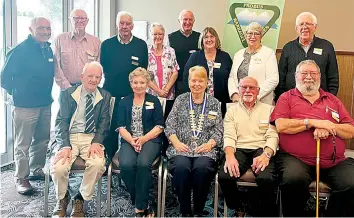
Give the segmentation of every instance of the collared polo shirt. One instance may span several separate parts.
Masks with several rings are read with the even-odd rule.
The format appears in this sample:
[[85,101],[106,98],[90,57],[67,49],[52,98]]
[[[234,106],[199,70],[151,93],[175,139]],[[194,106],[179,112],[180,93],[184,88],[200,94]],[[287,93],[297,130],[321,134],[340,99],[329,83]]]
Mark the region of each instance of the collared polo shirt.
[[[271,116],[270,122],[273,123],[280,118],[295,119],[311,119],[328,120],[334,123],[347,124],[354,125],[354,121],[341,101],[335,96],[320,89],[320,97],[312,105],[308,100],[304,98],[299,90],[295,88],[288,91],[281,95]],[[279,133],[279,145],[280,149],[292,155],[301,160],[305,163],[312,166],[316,165],[316,141],[313,134],[315,129],[313,128],[296,134],[291,134]],[[338,136],[335,137],[336,149],[336,155],[335,162],[333,162],[332,156],[334,149],[333,136],[329,136],[326,140],[321,140],[320,161],[320,168],[328,168],[333,166],[345,159],[345,141]],[[336,114],[339,115],[338,121],[334,118]]]

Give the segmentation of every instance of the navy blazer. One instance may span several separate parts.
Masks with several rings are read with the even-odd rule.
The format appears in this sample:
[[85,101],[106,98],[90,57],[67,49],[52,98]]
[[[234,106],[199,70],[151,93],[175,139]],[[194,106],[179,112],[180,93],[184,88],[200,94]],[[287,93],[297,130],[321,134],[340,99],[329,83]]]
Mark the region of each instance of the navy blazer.
[[[158,98],[150,94],[146,93],[142,111],[142,119],[143,131],[144,135],[151,131],[155,126],[159,125],[164,127],[164,120],[162,107],[160,102]],[[133,105],[134,93],[125,97],[120,101],[118,111],[119,111],[118,115],[117,128],[125,127],[127,131],[131,134],[132,110]],[[154,142],[162,142],[161,135],[151,140]],[[150,102],[153,103],[153,109],[147,109],[146,106],[147,106],[146,102]],[[121,143],[126,141],[122,138]]]
[[[222,113],[224,118],[226,111],[226,103],[232,102],[229,97],[228,86],[228,81],[229,75],[231,71],[232,65],[232,60],[229,54],[217,48],[216,58],[215,56],[215,62],[221,64],[220,68],[214,68],[213,71],[214,95],[215,98],[222,102]],[[205,55],[204,50],[200,50],[193,53],[190,57],[185,66],[183,78],[185,93],[190,91],[188,83],[189,69],[197,65],[202,66],[206,69],[209,78],[209,70],[207,62]]]

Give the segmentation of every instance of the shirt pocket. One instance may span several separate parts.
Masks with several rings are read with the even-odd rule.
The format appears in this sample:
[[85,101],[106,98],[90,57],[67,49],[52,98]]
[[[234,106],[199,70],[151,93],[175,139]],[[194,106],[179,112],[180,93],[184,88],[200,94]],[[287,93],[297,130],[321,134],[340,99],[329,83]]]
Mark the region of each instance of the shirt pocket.
[[86,54],[87,62],[98,61],[98,52],[96,52],[86,51]]
[[61,64],[65,66],[70,65],[70,64],[73,60],[74,56],[74,50],[70,48],[62,48],[61,52],[60,56],[61,54]]

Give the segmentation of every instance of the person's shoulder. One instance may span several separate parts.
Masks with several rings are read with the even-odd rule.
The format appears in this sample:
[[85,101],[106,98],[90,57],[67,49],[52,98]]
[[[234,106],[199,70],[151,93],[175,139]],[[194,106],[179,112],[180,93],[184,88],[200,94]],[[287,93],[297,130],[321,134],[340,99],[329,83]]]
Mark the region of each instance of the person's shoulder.
[[158,97],[155,96],[151,94],[147,93],[145,93],[145,96],[146,100],[154,102],[158,102],[159,101]]
[[186,93],[181,94],[176,98],[175,102],[183,102],[187,101],[187,100],[189,97],[190,92],[186,92]]
[[217,105],[221,105],[220,104],[219,100],[214,97],[215,96],[208,95],[208,101],[210,105],[215,105],[213,106]]
[[260,110],[265,112],[266,111],[272,111],[274,107],[274,105],[267,104],[259,101],[258,103],[260,108],[262,109]]
[[102,88],[98,87],[97,88],[98,90],[101,94],[103,98],[108,98],[112,97],[110,93],[111,92],[109,92]]
[[179,30],[175,30],[177,31],[171,32],[172,33],[168,34],[168,37],[175,37],[173,36],[179,35],[177,34],[181,31]]
[[101,42],[101,40],[97,37],[88,33],[85,33],[86,37],[90,40],[97,42]]
[[333,47],[333,44],[329,41],[326,39],[320,38],[316,36],[314,38],[314,44],[320,45],[324,45],[328,46]]
[[56,40],[59,41],[71,38],[71,33],[69,32],[64,32],[60,34],[56,37]]
[[166,44],[165,48],[167,52],[168,51],[170,53],[175,53],[175,51],[171,46],[167,46]]
[[288,42],[283,46],[283,50],[290,49],[294,47],[298,42],[298,38],[293,40],[292,40]]
[[116,42],[118,42],[117,35],[115,35],[107,39],[102,42],[102,45],[110,44]]
[[239,50],[234,54],[234,58],[241,56],[243,56],[244,52],[245,52],[246,48],[243,48]]
[[147,47],[147,43],[143,40],[135,36],[133,36],[132,42],[135,42],[136,44],[143,45],[146,47]]
[[197,35],[195,36],[199,37],[201,33],[193,30],[192,33],[192,35]]
[[260,51],[265,53],[266,54],[273,54],[274,52],[274,50],[268,47],[263,45]]

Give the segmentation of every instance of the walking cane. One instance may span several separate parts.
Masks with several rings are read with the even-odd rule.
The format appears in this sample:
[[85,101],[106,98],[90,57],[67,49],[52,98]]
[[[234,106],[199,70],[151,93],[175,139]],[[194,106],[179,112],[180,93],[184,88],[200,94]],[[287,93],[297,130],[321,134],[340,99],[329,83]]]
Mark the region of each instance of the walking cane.
[[316,156],[316,218],[320,217],[319,216],[319,184],[320,168],[320,139],[317,139],[317,143]]

